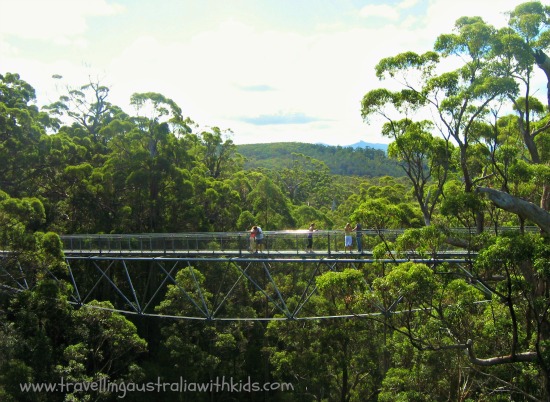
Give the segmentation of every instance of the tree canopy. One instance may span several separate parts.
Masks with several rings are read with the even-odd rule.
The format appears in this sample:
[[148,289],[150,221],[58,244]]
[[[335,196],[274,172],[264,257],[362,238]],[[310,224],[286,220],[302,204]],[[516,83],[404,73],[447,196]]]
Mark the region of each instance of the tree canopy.
[[[550,396],[550,322],[549,317],[550,257],[550,92],[540,93],[534,82],[542,74],[550,91],[549,7],[535,0],[511,9],[507,26],[495,28],[476,15],[457,19],[453,31],[434,37],[433,48],[422,52],[408,51],[379,60],[373,73],[381,86],[364,94],[358,111],[367,123],[375,116],[385,119],[380,132],[390,140],[388,152],[299,143],[238,145],[233,143],[231,130],[218,127],[200,128],[174,100],[155,92],[132,94],[128,112],[110,102],[110,89],[98,82],[88,82],[78,88],[65,88],[58,101],[38,109],[34,88],[15,72],[0,75],[0,323],[0,399],[8,401],[33,400],[116,400],[114,393],[27,394],[19,384],[56,382],[62,377],[73,382],[108,381],[146,382],[153,378],[207,383],[220,375],[244,381],[251,377],[294,384],[294,393],[270,392],[261,395],[269,401],[458,400],[548,400]],[[297,321],[205,322],[122,316],[123,302],[111,299],[101,286],[94,287],[95,300],[82,307],[72,301],[71,269],[88,267],[67,265],[59,234],[102,233],[248,232],[253,224],[268,230],[306,229],[313,220],[320,229],[342,230],[347,222],[359,222],[379,235],[363,237],[363,247],[372,251],[373,261],[313,274],[294,266],[276,271],[272,278],[285,296],[298,288],[312,287],[308,308],[312,318],[323,311],[346,319]],[[274,295],[275,289],[261,290],[237,280],[244,273],[231,261],[222,270],[201,260],[190,266],[174,266],[174,283],[158,294],[157,314],[163,317],[191,314],[186,300],[200,300],[207,308],[225,296],[223,308],[260,318],[267,314],[265,299]],[[466,255],[477,253],[476,260],[460,269],[430,259],[445,247]],[[230,392],[166,396],[166,400],[235,400]],[[146,263],[135,262],[142,273],[136,284],[146,289],[162,281]],[[375,306],[382,314],[359,318],[357,311]],[[406,229],[399,237],[384,236],[384,229]],[[22,282],[26,281],[19,291],[6,285],[8,279]],[[251,264],[248,270],[265,274],[261,265]],[[234,279],[235,288],[224,290],[226,278]],[[135,400],[148,400],[147,394],[134,393]],[[118,281],[117,273],[108,273],[109,280]]]

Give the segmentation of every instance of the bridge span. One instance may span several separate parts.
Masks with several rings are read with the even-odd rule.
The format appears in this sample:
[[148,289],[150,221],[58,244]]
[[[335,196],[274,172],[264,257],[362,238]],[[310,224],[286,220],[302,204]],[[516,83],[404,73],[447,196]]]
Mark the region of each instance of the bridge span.
[[[362,230],[363,253],[358,252],[356,240],[354,235],[354,251],[350,253],[344,249],[344,231],[318,231],[313,233],[314,252],[306,252],[308,230],[265,231],[262,247],[256,252],[257,247],[250,243],[249,234],[245,232],[148,233],[144,234],[78,234],[61,236],[65,255],[69,256],[100,255],[153,256],[182,256],[194,257],[198,256],[218,258],[242,257],[263,259],[282,258],[362,258],[372,256],[372,252],[368,250],[369,238],[381,236],[391,242],[405,230]],[[450,247],[436,251],[439,256],[454,257],[462,257],[467,253]],[[426,253],[411,253],[419,257]],[[458,232],[463,235],[464,230]]]
[[[328,309],[322,312],[310,302],[317,293],[317,278],[328,272],[342,272],[347,269],[361,270],[365,289],[369,289],[373,279],[384,275],[390,265],[411,261],[427,264],[439,275],[450,275],[466,278],[490,299],[491,291],[472,277],[471,267],[476,255],[459,250],[445,249],[428,255],[413,251],[403,254],[389,252],[381,259],[374,258],[371,251],[345,253],[343,231],[319,231],[314,233],[314,253],[305,252],[308,231],[265,232],[264,249],[256,253],[250,246],[248,233],[102,234],[62,235],[61,239],[63,243],[67,272],[61,277],[48,270],[47,274],[57,281],[63,281],[71,286],[70,302],[81,307],[104,308],[128,314],[166,318],[213,321],[220,320],[300,320],[387,315],[398,312],[399,296],[388,308],[368,306],[336,314]],[[23,264],[19,264],[17,269],[0,264],[2,288],[20,291],[31,288],[33,281]],[[368,245],[368,236],[383,236],[390,241],[403,231],[387,231],[383,233],[363,231],[363,244]],[[179,304],[177,312],[168,312],[161,305],[168,295]],[[109,301],[110,305],[98,305],[95,301]],[[241,306],[237,309],[229,306],[236,303]]]

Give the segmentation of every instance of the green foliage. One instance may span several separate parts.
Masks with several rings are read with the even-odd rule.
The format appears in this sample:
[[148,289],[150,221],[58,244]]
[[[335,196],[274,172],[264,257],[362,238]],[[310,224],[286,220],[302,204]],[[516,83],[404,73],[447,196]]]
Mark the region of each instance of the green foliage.
[[417,254],[420,256],[427,256],[434,255],[441,250],[446,248],[446,235],[440,229],[432,225],[421,228],[408,229],[401,235],[397,239],[395,243],[396,250],[414,255]]
[[420,225],[420,218],[415,210],[409,206],[403,203],[392,205],[387,199],[379,198],[374,199],[370,199],[360,204],[356,210],[351,214],[351,220],[357,222],[362,222],[365,229],[370,228],[378,230],[416,226]]
[[333,223],[329,217],[325,214],[317,209],[306,205],[303,205],[296,208],[292,211],[292,215],[296,223],[296,227],[307,229],[312,222],[315,222],[318,230],[321,229],[328,230],[333,229]]
[[254,189],[249,193],[248,198],[253,212],[256,217],[256,223],[266,230],[271,230],[277,228],[285,228],[294,227],[294,220],[291,214],[289,202],[279,187],[276,186],[273,181],[266,177],[259,181]]
[[421,389],[419,382],[431,383],[425,372],[425,374],[419,378],[414,374],[418,375],[418,373],[411,373],[409,369],[401,368],[392,368],[387,372],[382,385],[382,390],[379,396],[379,401],[388,402],[410,402],[433,401],[433,393],[425,389]]
[[265,168],[279,171],[292,167],[294,159],[293,154],[300,154],[323,162],[329,169],[331,174],[338,175],[344,175],[373,177],[389,175],[399,177],[402,173],[396,164],[387,158],[384,151],[370,148],[358,148],[290,142],[288,143],[249,144],[237,146],[237,151],[246,158],[245,168],[249,169],[260,168]]
[[337,310],[344,312],[348,312],[352,311],[353,305],[357,302],[356,295],[361,293],[366,289],[366,284],[362,272],[354,269],[346,269],[342,272],[328,272],[316,278],[316,283],[320,293],[328,300],[332,302]]
[[[213,127],[194,134],[195,124],[173,100],[155,92],[132,94],[133,115],[108,102],[109,88],[95,81],[69,89],[54,103],[37,110],[34,89],[14,73],[0,76],[0,247],[17,258],[3,258],[0,300],[0,400],[32,400],[19,389],[19,382],[56,381],[61,374],[71,381],[164,379],[208,382],[218,374],[245,380],[248,376],[293,382],[296,393],[262,395],[267,400],[451,400],[548,399],[550,357],[547,289],[550,278],[550,248],[547,237],[539,234],[496,235],[503,227],[526,223],[522,213],[483,198],[475,187],[484,185],[550,210],[550,145],[546,105],[530,92],[537,67],[547,73],[545,52],[550,44],[548,7],[533,1],[512,9],[508,26],[497,30],[478,17],[460,17],[452,32],[435,37],[434,50],[421,54],[409,51],[379,60],[374,72],[379,79],[392,78],[405,85],[395,91],[377,87],[363,96],[360,113],[366,123],[374,116],[385,118],[382,133],[393,141],[385,151],[298,143],[234,145],[231,131]],[[347,319],[250,323],[128,319],[113,311],[125,307],[123,302],[90,302],[88,307],[73,307],[69,272],[58,233],[125,233],[199,231],[247,231],[257,223],[265,230],[305,228],[315,221],[320,229],[340,228],[356,220],[379,235],[363,235],[363,245],[380,261],[365,268],[355,261],[341,271],[335,269],[316,277],[296,267],[275,273],[265,292],[238,279],[245,273],[230,262],[222,270],[199,261],[194,267],[173,266],[174,282],[156,296],[158,314],[196,318],[205,312],[264,317],[267,297],[284,299],[290,309],[301,301],[287,295],[308,287],[308,316],[346,315]],[[476,263],[457,267],[434,261],[397,263],[397,258],[429,258],[444,249],[468,252],[479,249]],[[51,400],[100,400],[114,397],[76,391]],[[149,269],[136,283],[148,292],[160,279]],[[263,267],[252,262],[245,272],[266,279]],[[25,272],[25,290],[9,295],[17,279]],[[235,395],[199,395],[199,400],[234,400]],[[433,121],[413,121],[410,117],[430,110]],[[366,307],[376,307],[381,315],[353,316]],[[382,229],[404,229],[403,235],[383,237]],[[116,281],[118,273],[105,271],[105,279]],[[475,344],[476,359],[464,351]],[[499,116],[500,110],[512,110],[515,115]],[[95,283],[97,294],[104,292],[103,283]],[[445,63],[450,56],[461,63]]]
[[58,234],[51,232],[49,232],[43,235],[42,242],[42,246],[45,253],[55,258],[63,258],[63,245],[61,240]]
[[474,227],[476,220],[476,213],[482,211],[483,203],[481,197],[477,194],[469,192],[465,192],[461,190],[461,186],[455,182],[449,182],[446,186],[444,191],[447,195],[441,206],[441,214],[444,216],[450,217],[457,220],[461,226],[468,227]]

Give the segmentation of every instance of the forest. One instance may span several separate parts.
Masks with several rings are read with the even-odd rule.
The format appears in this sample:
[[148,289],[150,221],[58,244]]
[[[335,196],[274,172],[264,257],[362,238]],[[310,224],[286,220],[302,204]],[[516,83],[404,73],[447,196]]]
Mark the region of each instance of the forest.
[[284,143],[250,144],[237,145],[237,152],[246,158],[244,166],[245,169],[266,168],[273,170],[280,170],[292,165],[296,155],[305,155],[311,158],[324,162],[329,169],[331,174],[336,175],[375,177],[385,176],[400,177],[405,175],[404,171],[398,165],[395,160],[386,158],[384,151],[368,147],[360,148],[289,142]]
[[[381,86],[364,94],[358,110],[367,125],[374,118],[384,119],[382,133],[391,141],[386,155],[327,147],[313,155],[296,146],[271,165],[246,165],[261,157],[256,147],[253,155],[240,154],[227,129],[214,127],[204,131],[171,99],[154,92],[132,94],[130,112],[110,103],[109,88],[92,80],[77,88],[67,87],[56,102],[38,108],[34,87],[15,71],[0,74],[0,401],[116,401],[122,395],[100,388],[73,387],[62,392],[27,392],[20,384],[87,383],[99,382],[144,384],[155,381],[209,383],[224,377],[245,384],[248,380],[292,385],[292,389],[255,392],[127,392],[125,400],[193,401],[550,401],[550,92],[540,91],[534,80],[542,75],[550,81],[550,8],[538,2],[526,2],[510,10],[508,26],[494,27],[474,15],[457,19],[454,30],[434,38],[433,50],[420,54],[410,51],[380,60],[374,73]],[[60,235],[118,233],[240,232],[258,224],[265,230],[305,229],[314,221],[319,229],[342,230],[347,222],[357,222],[379,234],[364,241],[376,260],[396,254],[405,257],[390,264],[377,263],[325,273],[316,278],[316,292],[309,302],[310,314],[325,310],[348,318],[301,321],[209,321],[161,319],[120,314],[109,299],[97,299],[82,307],[70,303],[71,285]],[[207,263],[197,262],[195,271],[183,266],[176,274],[177,285],[168,285],[156,310],[161,316],[185,316],[187,307],[179,290],[194,280],[208,285],[203,299],[209,304],[220,279],[208,270]],[[449,247],[478,255],[467,272],[404,259],[411,251],[426,256]],[[252,309],[248,313],[262,318],[264,304],[256,289],[242,284],[224,307],[229,310]],[[354,156],[361,165],[370,158],[377,163],[364,170],[337,170],[321,154],[332,152],[337,159]],[[276,279],[288,290],[309,280],[300,270],[290,268]],[[364,318],[353,315],[366,306],[383,306],[387,314]],[[25,290],[14,289],[6,283],[25,272]],[[405,229],[395,240],[384,237],[384,229]],[[227,264],[226,275],[237,275],[231,264]],[[144,284],[156,279],[143,275]],[[375,169],[392,166],[397,170]]]

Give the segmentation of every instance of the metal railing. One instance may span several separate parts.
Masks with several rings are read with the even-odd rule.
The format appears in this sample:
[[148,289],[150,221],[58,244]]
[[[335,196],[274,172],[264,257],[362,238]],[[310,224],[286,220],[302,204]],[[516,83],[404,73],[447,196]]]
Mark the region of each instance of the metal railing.
[[[65,252],[71,254],[111,254],[115,253],[130,254],[222,254],[245,255],[256,250],[254,245],[251,251],[249,232],[185,232],[183,233],[154,233],[132,234],[78,234],[61,236]],[[285,231],[264,231],[264,237],[262,251],[268,254],[305,254],[308,234],[308,230],[287,230]],[[324,231],[320,230],[313,233],[314,250],[322,254],[344,253],[344,232],[340,230]],[[362,231],[364,248],[368,246],[368,238],[383,234],[384,238],[391,241],[404,232],[404,228],[380,231],[367,229]],[[452,232],[459,236],[467,235],[469,229],[453,229]],[[500,230],[520,230],[516,227],[507,227]],[[354,232],[353,247],[356,251],[356,241]]]
[[[159,233],[137,234],[91,234],[65,235],[61,236],[65,252],[72,253],[95,253],[102,254],[107,253],[160,254],[191,253],[196,254],[221,253],[247,254],[256,250],[255,243],[251,251],[250,235],[246,232],[226,232],[190,233]],[[296,253],[303,253],[306,247],[308,232],[299,231],[264,231],[264,237],[261,251],[265,253],[291,252]],[[344,247],[344,239],[342,231],[319,231],[314,233],[314,247],[325,252],[342,251]]]

